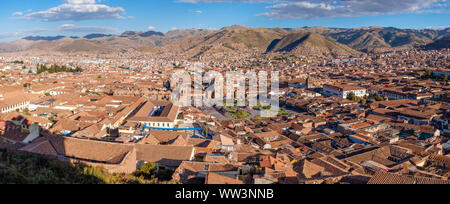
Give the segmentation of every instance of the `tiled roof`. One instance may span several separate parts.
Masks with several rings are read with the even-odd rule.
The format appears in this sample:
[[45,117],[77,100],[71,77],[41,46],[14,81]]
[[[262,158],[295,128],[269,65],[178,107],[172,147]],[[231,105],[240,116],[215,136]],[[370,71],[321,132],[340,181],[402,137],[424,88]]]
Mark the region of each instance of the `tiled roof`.
[[450,181],[446,180],[441,180],[429,178],[421,177],[412,177],[414,176],[396,174],[382,171],[378,171],[369,181],[368,184],[450,184]]

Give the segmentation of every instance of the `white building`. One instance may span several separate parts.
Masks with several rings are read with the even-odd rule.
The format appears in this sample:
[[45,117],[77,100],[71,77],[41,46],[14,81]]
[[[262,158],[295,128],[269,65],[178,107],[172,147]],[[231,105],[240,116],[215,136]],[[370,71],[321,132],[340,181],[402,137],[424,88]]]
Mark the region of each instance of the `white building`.
[[6,94],[4,95],[0,93],[0,113],[9,113],[14,112],[18,110],[21,111],[25,109],[25,108],[29,108],[30,102],[30,100],[26,97],[19,93]]
[[356,86],[340,85],[329,85],[325,84],[323,90],[323,94],[329,96],[338,96],[342,98],[347,98],[350,93],[356,94],[354,95],[360,97],[362,97],[361,98],[368,95],[368,92],[366,88]]

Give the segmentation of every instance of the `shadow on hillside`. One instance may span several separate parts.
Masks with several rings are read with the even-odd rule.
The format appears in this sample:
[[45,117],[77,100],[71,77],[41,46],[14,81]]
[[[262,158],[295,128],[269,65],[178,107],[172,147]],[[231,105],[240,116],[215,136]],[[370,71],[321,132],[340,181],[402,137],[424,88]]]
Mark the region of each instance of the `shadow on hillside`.
[[89,167],[79,164],[72,164],[60,161],[51,157],[4,149],[0,149],[0,169],[0,184],[103,184],[106,182],[95,175],[86,173]]

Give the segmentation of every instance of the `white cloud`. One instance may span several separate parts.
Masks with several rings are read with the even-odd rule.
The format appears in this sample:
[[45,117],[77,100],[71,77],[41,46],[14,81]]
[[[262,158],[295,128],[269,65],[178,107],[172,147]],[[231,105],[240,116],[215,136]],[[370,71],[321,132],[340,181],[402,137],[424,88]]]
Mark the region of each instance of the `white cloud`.
[[75,21],[89,20],[102,19],[122,19],[127,18],[120,15],[126,12],[122,7],[112,7],[102,4],[96,4],[101,0],[65,0],[65,3],[47,10],[34,12],[15,18],[15,19],[30,20],[42,21],[46,22],[59,21],[68,21],[66,20]]
[[152,31],[156,29],[154,26],[149,26],[147,29],[150,31]]
[[23,15],[23,12],[15,12],[11,15],[15,16],[19,16]]
[[225,2],[267,3],[273,4],[266,7],[270,11],[257,15],[275,18],[300,18],[309,19],[327,17],[347,17],[368,16],[388,14],[409,13],[438,12],[445,13],[449,13],[449,6],[447,0],[364,0],[179,0],[179,2],[192,3],[206,2],[210,3]]

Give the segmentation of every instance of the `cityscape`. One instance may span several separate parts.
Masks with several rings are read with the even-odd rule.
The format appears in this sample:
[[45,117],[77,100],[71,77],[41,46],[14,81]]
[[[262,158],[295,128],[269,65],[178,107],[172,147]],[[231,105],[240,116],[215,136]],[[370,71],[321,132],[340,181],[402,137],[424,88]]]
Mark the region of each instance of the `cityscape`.
[[[118,0],[43,0],[40,4],[27,0],[18,0],[24,4],[2,2],[1,23],[6,30],[0,32],[0,184],[450,184],[450,24],[449,3],[441,0],[416,0],[401,2],[375,1],[250,1],[168,0],[142,3]],[[177,19],[167,18],[165,9],[172,9]],[[425,20],[410,20],[411,16]]]

